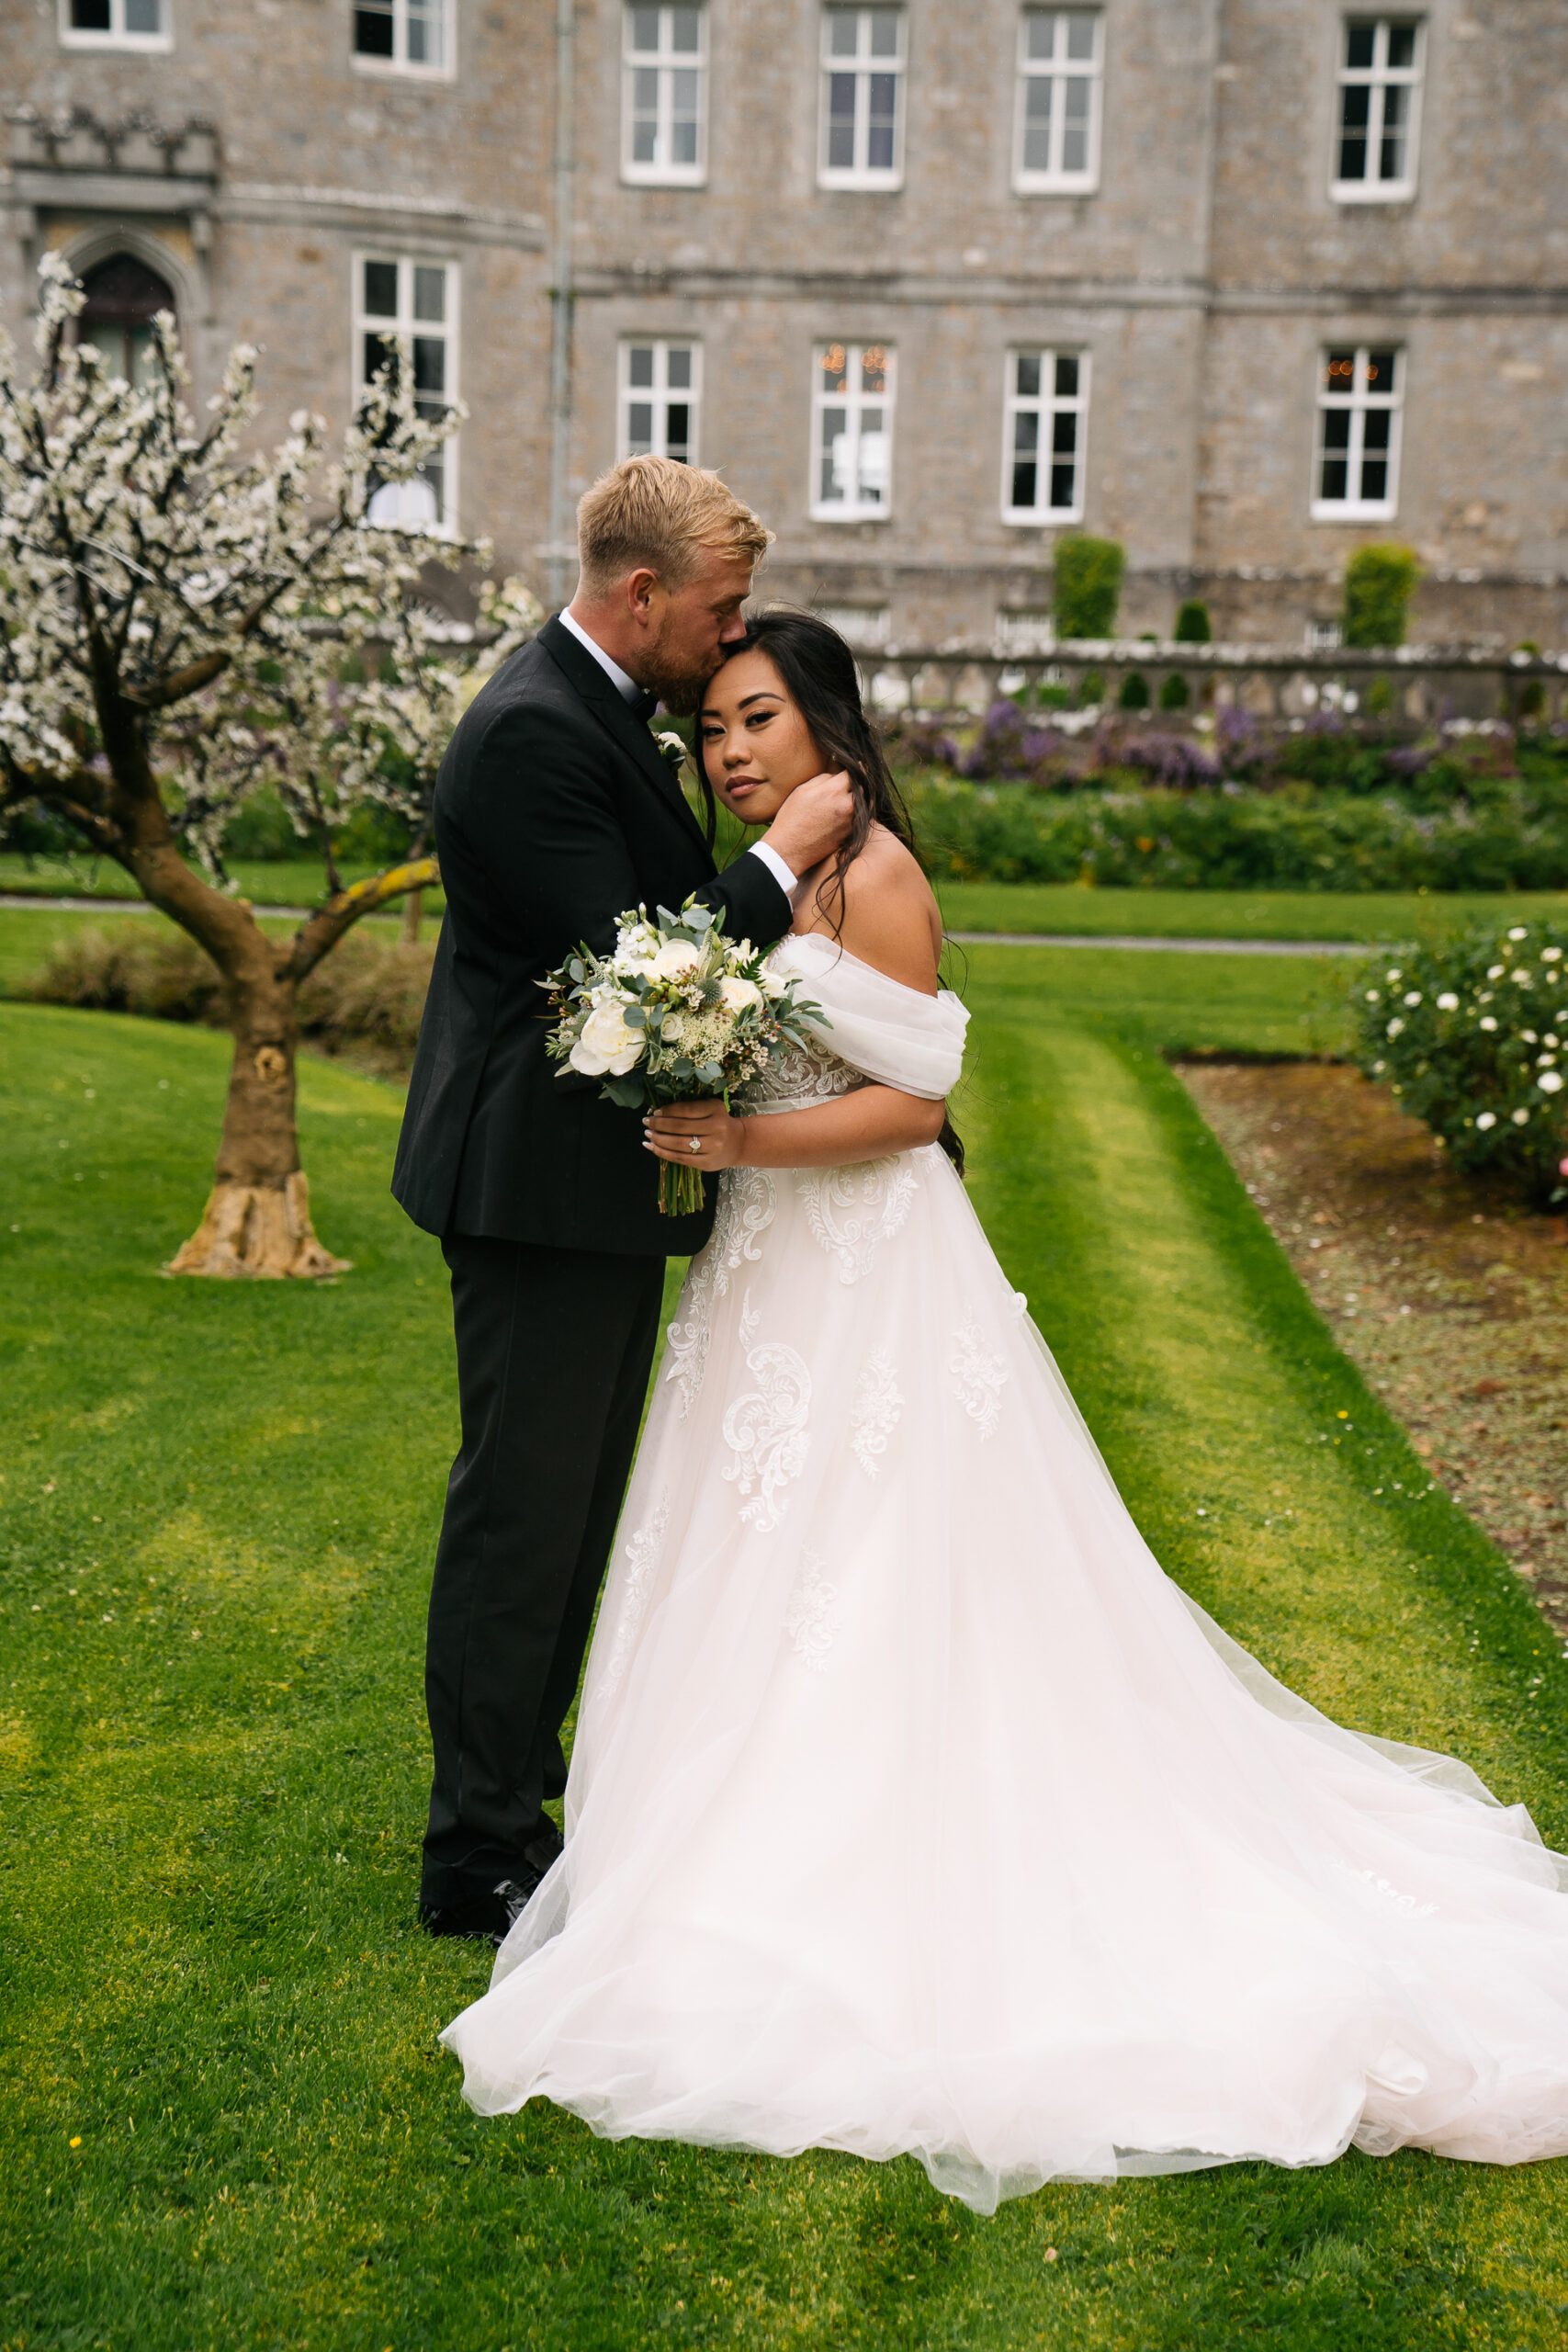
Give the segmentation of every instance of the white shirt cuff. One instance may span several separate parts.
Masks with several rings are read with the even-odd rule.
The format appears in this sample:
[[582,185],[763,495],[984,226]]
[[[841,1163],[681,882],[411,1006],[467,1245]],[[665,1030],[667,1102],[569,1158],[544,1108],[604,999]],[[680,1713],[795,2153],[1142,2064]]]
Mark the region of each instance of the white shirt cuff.
[[787,896],[792,896],[797,886],[797,877],[779,854],[764,842],[751,844],[747,854],[753,855],[761,861]]

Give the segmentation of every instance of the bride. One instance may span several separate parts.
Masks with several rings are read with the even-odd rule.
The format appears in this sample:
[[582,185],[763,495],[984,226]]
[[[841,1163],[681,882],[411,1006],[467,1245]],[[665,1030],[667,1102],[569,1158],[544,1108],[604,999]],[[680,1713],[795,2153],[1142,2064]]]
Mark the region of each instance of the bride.
[[667,2137],[791,2154],[811,2145],[921,2160],[934,2184],[983,2211],[1043,2183],[1259,2159],[1293,2166],[1414,2145],[1456,2157],[1510,2163],[1568,2150],[1568,1870],[1460,1763],[1342,1730],[1271,1679],[1168,1580],[1136,1531],[1044,1346],[995,1260],[965,1196],[942,1101],[959,1075],[966,1013],[937,983],[941,924],[841,639],[808,616],[766,614],[710,682],[700,722],[703,766],[738,817],[765,824],[796,785],[828,766],[851,772],[858,821],[834,864],[806,878],[774,964],[823,1009],[814,1047],[775,1069],[750,1101],[658,1113],[649,1150],[721,1171],[717,1222],[683,1289],[628,1497],[585,1682],[566,1800],[566,1849],[503,1944],[490,1991],[446,2029],[474,2108],[497,2113],[546,2095],[607,2136]]

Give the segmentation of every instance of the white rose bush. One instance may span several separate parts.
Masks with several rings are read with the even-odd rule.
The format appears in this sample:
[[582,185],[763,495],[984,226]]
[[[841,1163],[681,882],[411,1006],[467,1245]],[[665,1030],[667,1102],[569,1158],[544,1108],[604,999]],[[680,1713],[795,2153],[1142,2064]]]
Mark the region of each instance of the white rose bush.
[[[84,294],[63,262],[51,254],[40,265],[35,368],[27,378],[0,336],[0,817],[39,806],[64,819],[89,849],[119,864],[141,895],[197,941],[223,978],[236,1046],[213,1188],[200,1227],[173,1259],[171,1272],[216,1275],[333,1276],[344,1269],[314,1236],[294,1119],[299,986],[361,917],[439,879],[434,859],[419,854],[439,753],[463,707],[469,673],[536,625],[524,592],[493,591],[483,633],[462,649],[430,605],[431,568],[481,559],[481,548],[367,523],[376,486],[412,476],[456,430],[462,412],[421,414],[407,350],[397,344],[328,464],[322,420],[299,411],[272,451],[254,449],[256,353],[238,346],[200,422],[186,406],[188,381],[173,318],[159,317],[146,380],[130,385],[76,329]],[[289,938],[271,938],[223,876],[221,837],[246,796],[265,786],[279,794],[297,831],[326,853],[329,894]],[[367,801],[392,806],[412,823],[416,854],[344,890],[332,864],[332,833]]]
[[1532,922],[1477,930],[1454,942],[1403,950],[1365,968],[1353,992],[1354,1060],[1371,1078],[1388,1083],[1404,1109],[1427,1125],[1458,1168],[1501,1176],[1539,1207],[1568,1195],[1568,930]]
[[[821,1018],[821,1008],[797,995],[797,984],[769,972],[764,950],[726,938],[721,920],[692,899],[677,915],[660,907],[652,919],[642,906],[618,917],[615,945],[606,959],[582,945],[544,981],[557,1019],[547,1045],[552,1057],[581,1075],[603,1079],[602,1094],[626,1109],[641,1111],[678,1102],[728,1096],[790,1050],[808,1042],[807,1021]],[[702,1171],[661,1160],[659,1172],[659,1206],[665,1214],[688,1215],[704,1204]]]

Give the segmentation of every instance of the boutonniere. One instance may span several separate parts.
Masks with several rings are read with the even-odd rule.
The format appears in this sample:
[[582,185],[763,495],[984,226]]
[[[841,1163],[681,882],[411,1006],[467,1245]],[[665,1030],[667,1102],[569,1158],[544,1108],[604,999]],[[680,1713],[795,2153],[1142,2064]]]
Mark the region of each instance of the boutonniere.
[[688,747],[680,734],[672,730],[656,732],[654,739],[660,754],[671,765],[672,769],[678,771],[687,756]]

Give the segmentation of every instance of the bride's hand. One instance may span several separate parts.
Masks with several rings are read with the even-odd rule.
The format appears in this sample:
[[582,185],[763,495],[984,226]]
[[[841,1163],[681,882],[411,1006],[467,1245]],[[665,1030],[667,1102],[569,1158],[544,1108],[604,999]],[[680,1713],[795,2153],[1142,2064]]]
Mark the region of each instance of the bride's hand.
[[748,1123],[744,1118],[731,1116],[722,1099],[689,1102],[662,1107],[645,1116],[645,1147],[665,1159],[714,1172],[741,1163]]

